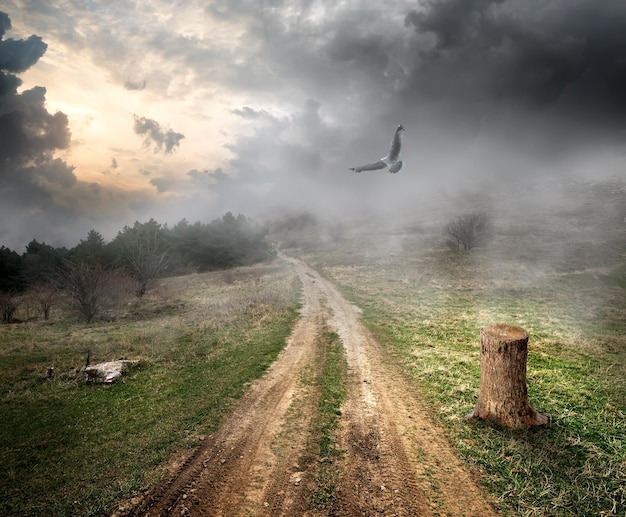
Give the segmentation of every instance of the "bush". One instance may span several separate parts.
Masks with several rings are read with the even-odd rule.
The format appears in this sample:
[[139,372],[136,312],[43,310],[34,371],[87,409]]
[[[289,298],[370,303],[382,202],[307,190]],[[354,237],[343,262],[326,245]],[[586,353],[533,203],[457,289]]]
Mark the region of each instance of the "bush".
[[448,237],[446,243],[450,249],[457,250],[463,249],[470,250],[484,243],[490,234],[491,228],[491,217],[489,213],[485,211],[474,211],[474,212],[457,217],[448,222],[445,228],[445,231]]
[[110,269],[98,264],[90,264],[83,262],[67,262],[59,272],[59,286],[68,293],[71,300],[71,305],[85,322],[90,323],[100,311],[115,303],[116,280],[117,274]]
[[2,323],[8,324],[13,322],[15,313],[18,307],[18,302],[16,297],[13,293],[4,291],[6,292],[0,292],[0,315]]

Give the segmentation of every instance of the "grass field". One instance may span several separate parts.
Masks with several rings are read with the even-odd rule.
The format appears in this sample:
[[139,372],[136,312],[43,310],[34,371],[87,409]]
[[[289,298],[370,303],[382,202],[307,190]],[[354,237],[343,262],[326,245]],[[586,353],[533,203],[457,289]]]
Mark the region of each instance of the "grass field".
[[[341,243],[321,239],[312,247],[310,237],[291,248],[337,284],[363,311],[363,319],[415,383],[458,451],[481,472],[484,484],[497,499],[500,509],[512,516],[626,515],[626,241],[622,221],[624,213],[614,217],[580,218],[571,214],[538,213],[515,219],[502,218],[491,244],[466,253],[448,250],[436,224],[375,226],[347,235]],[[496,321],[518,325],[529,331],[528,387],[531,405],[551,419],[547,426],[513,432],[490,423],[463,420],[474,407],[478,393],[480,365],[479,328]]]
[[[107,515],[115,502],[158,478],[164,472],[159,467],[173,450],[196,445],[200,436],[210,432],[254,378],[260,377],[282,349],[296,314],[299,286],[290,269],[277,263],[215,273],[202,274],[164,280],[159,288],[128,306],[122,320],[85,325],[60,316],[47,323],[35,322],[0,326],[0,385],[1,389],[0,452],[0,515],[82,515]],[[84,365],[88,349],[93,363],[121,358],[140,359],[140,365],[112,386],[85,385],[78,370]],[[55,366],[53,379],[46,375],[49,366]]]
[[[424,394],[432,410],[445,425],[459,451],[481,470],[487,485],[503,507],[513,515],[621,515],[626,507],[626,329],[623,321],[606,319],[575,328],[570,327],[572,313],[562,306],[552,307],[529,288],[512,296],[481,292],[443,292],[439,289],[418,291],[414,286],[379,277],[372,271],[343,276],[340,271],[330,269],[329,274],[340,281],[355,302],[364,309],[364,319],[377,336],[399,360]],[[493,322],[515,323],[528,330],[531,336],[528,369],[529,396],[532,406],[550,417],[549,426],[525,431],[511,431],[486,423],[465,422],[462,418],[472,410],[478,393],[479,367],[479,328]],[[585,279],[558,278],[557,284],[543,283],[540,292],[576,290]]]
[[[442,215],[436,212],[409,221],[331,229],[307,228],[283,237],[288,252],[299,255],[333,281],[363,310],[363,320],[418,389],[460,455],[476,468],[505,516],[626,516],[626,236],[624,230],[626,206],[620,199],[582,201],[558,212],[525,211],[523,217],[510,217],[517,207],[498,217],[493,239],[486,246],[465,253],[447,250],[441,233]],[[119,501],[159,478],[172,451],[196,445],[201,436],[212,430],[254,378],[261,376],[281,350],[296,315],[299,285],[288,266],[277,263],[170,279],[141,300],[134,300],[115,321],[83,325],[57,314],[50,322],[36,321],[0,326],[0,515],[104,515]],[[463,420],[475,405],[479,384],[479,329],[494,321],[519,325],[529,331],[528,386],[531,406],[549,417],[549,425],[522,431],[510,431],[490,423]],[[334,455],[331,438],[341,400],[345,364],[335,335],[326,335],[326,361],[320,380],[323,396],[317,433],[321,457]],[[85,385],[79,372],[89,351],[91,363],[120,358],[138,359],[141,365],[110,387]],[[334,496],[334,471],[323,462],[312,504],[321,509]],[[55,366],[53,378],[47,376],[49,366]]]

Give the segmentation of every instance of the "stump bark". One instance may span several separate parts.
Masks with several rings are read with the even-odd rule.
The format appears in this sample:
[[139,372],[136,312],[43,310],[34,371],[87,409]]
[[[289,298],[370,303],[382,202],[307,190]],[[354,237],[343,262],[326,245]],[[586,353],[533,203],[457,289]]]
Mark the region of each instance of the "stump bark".
[[475,408],[466,418],[491,419],[508,428],[518,429],[548,423],[547,417],[534,410],[529,404],[527,392],[526,373],[528,334],[523,328],[505,324],[492,324],[480,330],[481,349],[479,398]]

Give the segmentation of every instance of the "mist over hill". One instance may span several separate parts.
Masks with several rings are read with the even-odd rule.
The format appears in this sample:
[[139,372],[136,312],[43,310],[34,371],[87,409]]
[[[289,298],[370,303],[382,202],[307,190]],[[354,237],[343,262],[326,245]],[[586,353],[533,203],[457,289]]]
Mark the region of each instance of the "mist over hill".
[[[356,265],[370,261],[384,263],[385,258],[398,255],[407,256],[427,250],[447,251],[445,229],[446,223],[453,217],[479,210],[488,213],[493,225],[490,238],[477,250],[486,269],[491,264],[495,272],[504,264],[521,275],[533,272],[567,272],[609,268],[623,261],[626,250],[626,180],[616,177],[611,179],[562,179],[503,181],[484,180],[450,192],[433,192],[429,196],[417,194],[413,203],[377,205],[339,217],[331,211],[316,213],[290,213],[269,223],[271,237],[284,246],[306,250],[344,248],[350,253]],[[381,189],[379,196],[383,197],[386,193]]]

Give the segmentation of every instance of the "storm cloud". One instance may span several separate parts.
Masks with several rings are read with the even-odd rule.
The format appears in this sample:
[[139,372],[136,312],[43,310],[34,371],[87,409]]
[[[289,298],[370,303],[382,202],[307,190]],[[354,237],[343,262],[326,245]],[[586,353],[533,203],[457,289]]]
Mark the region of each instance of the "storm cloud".
[[[620,0],[605,0],[601,5],[591,0],[402,0],[386,5],[359,0],[336,3],[284,0],[261,4],[245,0],[179,4],[154,0],[148,13],[132,0],[101,8],[96,4],[75,4],[62,10],[38,3],[9,0],[12,16],[20,20],[22,38],[3,39],[9,29],[8,16],[0,16],[3,38],[0,42],[1,153],[3,185],[37,186],[37,195],[66,193],[81,189],[82,163],[72,162],[72,152],[89,139],[94,153],[107,126],[126,136],[104,148],[98,170],[108,166],[109,178],[120,178],[120,191],[99,190],[99,196],[112,195],[132,217],[192,218],[186,211],[209,220],[230,209],[255,217],[279,204],[331,214],[403,205],[413,207],[433,192],[466,190],[483,178],[561,177],[577,174],[621,174],[626,130],[626,5]],[[82,124],[46,110],[46,92],[67,86],[61,80],[22,90],[18,73],[31,69],[49,46],[65,58],[54,65],[83,58],[93,78],[89,85],[120,96],[108,106],[115,111],[116,121],[92,103],[75,110],[74,118],[87,111]],[[392,132],[401,122],[405,127],[402,172],[394,177],[378,173],[355,175],[347,169],[358,160],[375,160],[386,154]],[[142,195],[123,191],[131,181],[146,189]],[[143,139],[143,148],[132,145],[136,134]],[[58,158],[55,167],[37,168]],[[17,176],[26,166],[35,168]]]
[[[118,189],[102,189],[97,184],[80,181],[75,173],[75,166],[56,156],[58,152],[69,149],[72,143],[67,114],[60,111],[51,114],[47,108],[45,87],[37,86],[19,91],[23,81],[16,74],[24,71],[36,64],[48,47],[38,35],[23,39],[0,39],[0,214],[4,222],[0,228],[0,243],[18,249],[34,238],[57,245],[71,242],[99,222],[103,214],[112,219],[120,220],[115,214],[127,200]],[[4,36],[11,27],[11,19],[4,13],[0,13],[0,35]],[[129,217],[129,211],[123,208],[120,215]],[[109,225],[100,223],[101,227]]]
[[[0,40],[0,70],[16,73],[22,72],[26,70],[39,60],[46,50],[47,46],[39,36],[32,35],[25,40],[15,40],[11,38]],[[6,13],[0,12],[0,38],[3,38],[7,30],[11,28],[11,23],[10,19]]]
[[3,163],[0,177],[7,179],[11,176],[19,173],[18,168],[31,161],[45,161],[53,150],[66,148],[69,144],[69,133],[67,127],[67,117],[62,113],[50,114],[45,107],[45,88],[37,87],[18,93],[18,89],[23,82],[14,74],[24,71],[37,62],[46,50],[47,46],[38,36],[32,36],[25,40],[4,39],[5,32],[12,26],[9,17],[4,13],[0,13],[0,157]]
[[[24,71],[41,57],[47,48],[39,37],[32,36],[25,40],[0,39],[0,197],[5,207],[20,202],[17,212],[55,210],[55,194],[72,186],[77,182],[72,167],[53,156],[54,152],[69,147],[70,139],[66,115],[61,112],[50,114],[45,107],[46,88],[36,87],[18,93],[18,88],[23,83],[14,73]],[[0,25],[2,36],[11,27],[10,20],[4,13],[0,13]]]
[[622,36],[626,27],[626,4],[613,0],[599,4],[589,1],[562,1],[453,0],[427,2],[422,10],[410,10],[404,22],[419,34],[433,36],[434,42],[419,46],[419,56],[412,64],[402,93],[403,98],[439,104],[444,113],[455,112],[476,129],[513,136],[525,130],[538,132],[542,150],[565,150],[570,146],[601,140],[623,144],[626,116],[626,41]]
[[155,152],[162,152],[166,154],[172,153],[180,145],[180,141],[184,138],[183,134],[175,132],[171,129],[163,128],[157,121],[143,117],[133,115],[134,119],[134,129],[135,133],[145,137],[144,142],[144,147],[151,147],[153,144]]

